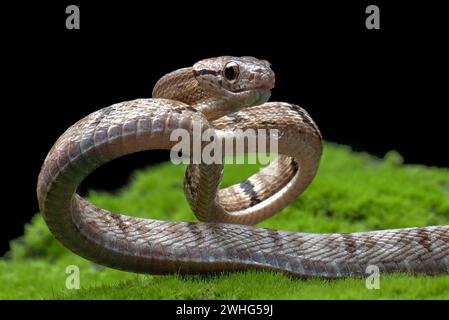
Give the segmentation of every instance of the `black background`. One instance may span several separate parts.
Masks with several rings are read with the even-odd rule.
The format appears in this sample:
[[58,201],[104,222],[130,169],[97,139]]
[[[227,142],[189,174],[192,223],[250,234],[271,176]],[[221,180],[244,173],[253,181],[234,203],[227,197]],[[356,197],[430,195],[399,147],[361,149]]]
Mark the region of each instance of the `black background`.
[[[378,300],[372,301],[360,300],[356,301],[352,300],[341,301],[323,300],[230,300],[225,301],[221,300],[123,300],[119,301],[103,300],[56,300],[38,301],[34,300],[20,301],[0,300],[1,310],[10,309],[16,315],[28,316],[31,309],[35,313],[46,313],[46,318],[53,319],[60,319],[61,315],[70,310],[71,315],[82,317],[86,315],[86,309],[90,315],[114,319],[132,318],[151,310],[151,314],[163,315],[170,318],[176,318],[177,307],[208,307],[220,310],[220,304],[235,305],[266,304],[273,305],[273,317],[264,317],[260,315],[244,316],[232,316],[232,319],[285,319],[294,315],[301,315],[318,311],[323,318],[340,317],[350,320],[359,318],[368,311],[372,317],[379,318],[384,317],[386,313],[395,318],[412,318],[417,316],[421,318],[428,316],[428,310],[432,310],[436,314],[443,314],[447,309],[447,301],[441,300],[434,301],[424,300],[419,301],[415,300]],[[201,316],[187,316],[179,318],[201,319]],[[228,319],[221,315],[214,317],[218,319]],[[210,314],[206,319],[214,319]]]
[[[405,162],[445,167],[449,167],[447,152],[447,68],[448,48],[442,8],[423,4],[399,3],[394,6],[378,1],[368,3],[339,1],[305,3],[285,2],[174,2],[112,2],[57,1],[53,2],[21,4],[2,8],[3,68],[3,136],[4,184],[3,202],[9,204],[3,216],[0,247],[0,255],[8,249],[8,241],[22,234],[24,225],[38,209],[35,188],[40,167],[53,142],[73,123],[89,113],[117,102],[150,96],[152,87],[159,77],[172,70],[191,65],[199,59],[220,55],[250,55],[269,60],[276,74],[276,85],[271,100],[295,103],[305,108],[318,124],[326,140],[350,145],[355,149],[381,156],[393,148],[403,155]],[[93,189],[114,190],[125,184],[131,170],[169,158],[164,152],[144,152],[119,159],[101,168],[85,181],[81,190]],[[65,29],[65,7],[70,4],[78,4],[81,12],[81,30]],[[365,9],[368,4],[376,4],[380,7],[381,30],[365,29]]]

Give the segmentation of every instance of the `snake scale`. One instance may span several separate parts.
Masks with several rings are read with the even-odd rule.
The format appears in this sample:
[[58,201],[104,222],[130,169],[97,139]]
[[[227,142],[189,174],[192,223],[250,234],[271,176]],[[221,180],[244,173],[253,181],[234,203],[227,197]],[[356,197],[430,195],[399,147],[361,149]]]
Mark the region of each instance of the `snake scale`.
[[[37,193],[41,212],[51,232],[65,246],[77,254],[99,264],[123,270],[156,274],[225,272],[251,269],[280,271],[299,277],[321,277],[332,278],[364,275],[368,265],[376,265],[381,272],[401,272],[435,274],[449,272],[449,226],[433,226],[341,234],[315,234],[274,230],[250,226],[275,214],[301,194],[315,176],[322,151],[322,139],[319,129],[305,110],[293,104],[268,101],[275,81],[275,76],[268,62],[250,57],[235,57],[226,56],[201,60],[191,67],[177,70],[162,77],[154,87],[152,99],[139,99],[115,104],[92,113],[71,126],[57,141],[47,155],[38,178]],[[175,128],[183,128],[191,133],[194,121],[199,121],[206,128],[214,128],[218,138],[231,135],[238,129],[279,129],[279,155],[271,164],[241,183],[220,190],[223,166],[219,164],[189,164],[186,171],[184,189],[189,204],[201,223],[153,220],[127,216],[95,207],[76,193],[77,187],[84,178],[102,164],[127,154],[149,149],[171,149],[176,142],[169,140],[170,134]],[[276,165],[278,171],[269,171]]]

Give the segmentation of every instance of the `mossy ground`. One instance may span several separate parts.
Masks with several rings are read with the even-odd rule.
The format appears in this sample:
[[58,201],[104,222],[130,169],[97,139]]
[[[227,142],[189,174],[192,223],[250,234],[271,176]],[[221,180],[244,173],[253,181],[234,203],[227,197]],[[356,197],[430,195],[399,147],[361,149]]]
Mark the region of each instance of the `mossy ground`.
[[[41,217],[37,215],[26,227],[24,236],[12,242],[12,249],[4,258],[0,258],[0,299],[410,299],[449,299],[449,275],[431,277],[402,275],[380,275],[380,290],[368,290],[365,286],[365,279],[347,279],[327,281],[318,279],[296,280],[278,273],[250,272],[204,276],[159,276],[139,275],[101,267],[73,254],[53,239]],[[317,177],[303,195],[292,204],[274,217],[259,225],[265,227],[302,232],[349,232],[391,228],[445,224],[449,223],[449,170],[415,165],[402,165],[401,157],[395,152],[388,153],[382,160],[363,153],[352,152],[349,148],[327,143]],[[129,186],[116,193],[90,192],[88,197],[93,203],[108,209],[132,215],[159,219],[195,221],[184,197],[182,185],[184,168],[167,163],[136,172]],[[225,169],[224,186],[234,183],[248,176],[256,170],[256,166],[242,165],[230,165]],[[81,290],[68,290],[65,286],[67,265],[77,265],[80,270]]]

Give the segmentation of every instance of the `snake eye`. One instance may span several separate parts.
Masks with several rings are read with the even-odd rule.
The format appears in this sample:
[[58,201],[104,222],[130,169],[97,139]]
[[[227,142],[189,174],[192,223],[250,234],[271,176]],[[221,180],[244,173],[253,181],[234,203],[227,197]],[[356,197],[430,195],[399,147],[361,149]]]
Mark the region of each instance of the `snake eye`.
[[227,63],[223,70],[223,74],[225,79],[231,82],[235,81],[238,78],[239,74],[239,67],[237,63],[233,62],[228,62],[230,63]]

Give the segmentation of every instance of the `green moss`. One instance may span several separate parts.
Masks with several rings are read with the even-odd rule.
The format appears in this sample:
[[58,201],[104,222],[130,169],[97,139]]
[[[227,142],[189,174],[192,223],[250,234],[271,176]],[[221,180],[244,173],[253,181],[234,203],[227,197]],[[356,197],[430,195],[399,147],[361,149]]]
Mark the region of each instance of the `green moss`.
[[[380,290],[369,290],[365,288],[365,279],[349,279],[325,281],[319,279],[293,280],[281,274],[262,272],[249,272],[208,276],[153,276],[132,274],[98,266],[73,254],[53,239],[40,215],[36,215],[26,227],[24,236],[12,242],[12,249],[5,257],[0,259],[0,299],[161,299],[406,299],[449,299],[449,275],[433,277],[402,275],[381,276]],[[259,226],[293,231],[314,232],[349,232],[391,228],[446,224],[449,220],[449,170],[415,165],[403,165],[401,156],[395,152],[389,152],[384,159],[378,159],[365,153],[354,153],[347,147],[327,143],[318,175],[306,192],[287,208]],[[115,194],[91,191],[88,196],[89,200],[102,207],[131,215],[169,220],[196,221],[184,197],[182,188],[184,167],[168,163],[136,172],[130,185]],[[225,186],[241,180],[257,170],[258,165],[227,165],[223,182]],[[77,265],[80,270],[81,290],[68,290],[65,286],[67,265]]]

